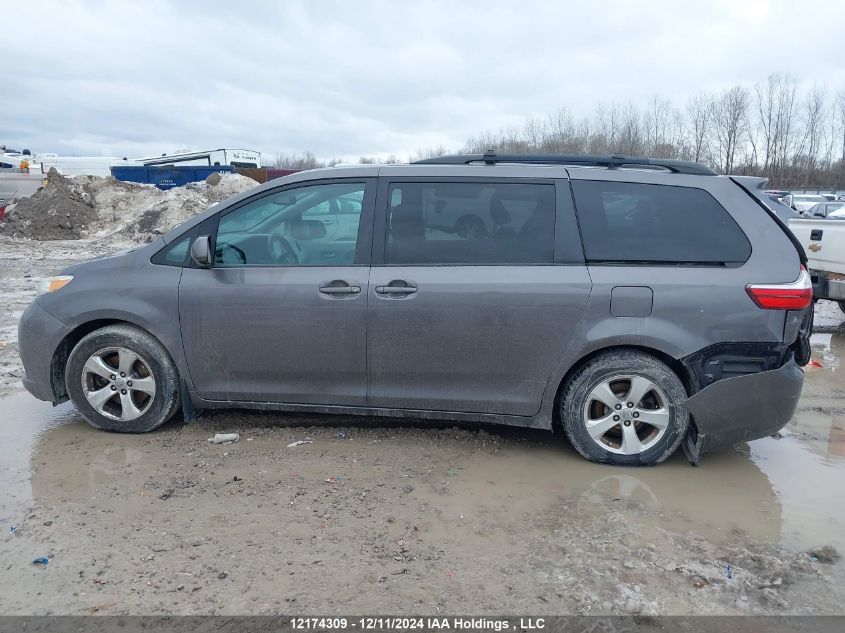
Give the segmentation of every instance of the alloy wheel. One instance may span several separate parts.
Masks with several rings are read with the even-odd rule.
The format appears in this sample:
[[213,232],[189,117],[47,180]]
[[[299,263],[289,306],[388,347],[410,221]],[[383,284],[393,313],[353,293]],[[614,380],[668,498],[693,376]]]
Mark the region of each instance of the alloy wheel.
[[607,451],[625,455],[639,454],[654,446],[664,435],[668,427],[671,417],[668,399],[661,388],[645,377],[634,375],[617,375],[601,381],[589,393],[583,412],[585,429],[594,442]]
[[126,421],[136,419],[145,413],[153,403],[156,391],[155,379],[147,362],[131,350],[121,347],[111,347],[98,351],[91,355],[84,365],[81,376],[83,393],[88,402],[98,413],[113,419]]

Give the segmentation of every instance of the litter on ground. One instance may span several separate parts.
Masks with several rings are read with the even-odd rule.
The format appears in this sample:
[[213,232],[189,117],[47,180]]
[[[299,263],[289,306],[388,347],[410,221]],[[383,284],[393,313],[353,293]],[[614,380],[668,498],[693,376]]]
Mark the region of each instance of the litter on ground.
[[215,444],[222,444],[231,443],[239,441],[240,437],[238,433],[217,433],[213,438],[209,438],[208,442]]
[[306,444],[311,444],[315,442],[311,439],[307,438],[303,440],[298,440],[291,443],[287,445],[287,448],[290,448]]

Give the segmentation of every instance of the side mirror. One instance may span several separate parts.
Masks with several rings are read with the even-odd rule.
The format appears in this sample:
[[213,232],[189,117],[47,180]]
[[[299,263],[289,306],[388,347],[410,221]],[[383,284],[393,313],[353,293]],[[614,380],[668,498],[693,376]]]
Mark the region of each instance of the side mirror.
[[190,250],[191,258],[198,266],[206,268],[211,266],[211,257],[210,240],[209,236],[199,236],[193,242]]

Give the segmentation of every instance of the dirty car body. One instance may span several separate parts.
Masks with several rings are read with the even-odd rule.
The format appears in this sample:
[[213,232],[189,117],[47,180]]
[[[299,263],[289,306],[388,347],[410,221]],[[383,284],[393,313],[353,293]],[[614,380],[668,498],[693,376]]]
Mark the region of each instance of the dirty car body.
[[180,408],[189,419],[200,410],[229,407],[487,422],[550,429],[560,425],[582,455],[595,461],[627,465],[654,464],[682,445],[693,463],[706,451],[775,433],[787,423],[796,408],[809,351],[812,305],[803,251],[775,215],[740,182],[692,163],[611,157],[498,157],[489,155],[448,157],[411,165],[343,167],[303,172],[264,184],[215,206],[152,243],[129,253],[69,267],[55,290],[40,295],[22,317],[19,333],[25,387],[36,397],[56,403],[71,398],[90,423],[109,430],[138,432],[154,429]]

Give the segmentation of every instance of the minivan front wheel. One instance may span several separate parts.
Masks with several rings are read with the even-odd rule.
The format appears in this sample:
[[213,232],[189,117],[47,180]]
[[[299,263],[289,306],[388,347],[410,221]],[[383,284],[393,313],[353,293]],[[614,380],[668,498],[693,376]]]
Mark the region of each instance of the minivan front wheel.
[[686,390],[677,375],[664,363],[651,355],[635,350],[613,350],[597,356],[578,369],[568,382],[561,398],[560,411],[563,427],[570,442],[582,456],[592,461],[623,465],[653,465],[663,461],[673,454],[685,436],[689,422],[689,414],[681,405],[687,398]]
[[79,411],[91,425],[104,430],[135,433],[151,431],[165,422],[175,413],[179,402],[179,388],[177,371],[166,349],[152,336],[139,328],[128,325],[112,325],[95,331],[82,338],[72,350],[65,369],[65,382],[70,399]]

